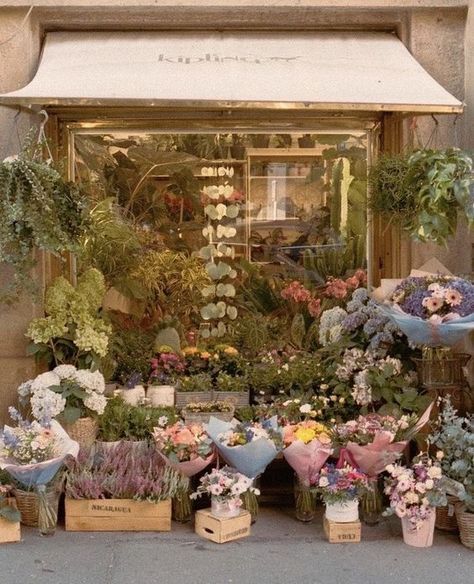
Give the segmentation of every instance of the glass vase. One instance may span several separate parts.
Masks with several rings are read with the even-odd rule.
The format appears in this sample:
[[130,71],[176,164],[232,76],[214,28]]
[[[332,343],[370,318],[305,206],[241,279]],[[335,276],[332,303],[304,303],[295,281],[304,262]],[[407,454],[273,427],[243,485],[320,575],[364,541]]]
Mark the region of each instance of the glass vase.
[[306,485],[295,475],[294,484],[295,514],[296,520],[303,522],[309,522],[313,520],[315,515],[316,497],[309,486]]
[[251,516],[251,523],[254,524],[257,520],[259,509],[259,505],[257,495],[254,491],[249,489],[241,495],[242,505],[243,509],[247,510]]
[[50,536],[55,534],[57,523],[58,514],[59,492],[54,485],[48,489],[46,485],[38,485],[36,488],[36,493],[38,497],[38,529],[41,536]]
[[174,521],[181,523],[185,523],[190,521],[192,517],[192,501],[190,497],[190,486],[188,486],[178,490],[178,491],[172,500],[172,517]]
[[369,478],[369,490],[361,497],[360,515],[363,522],[368,525],[375,525],[379,523],[383,509],[382,496],[379,486],[378,478]]

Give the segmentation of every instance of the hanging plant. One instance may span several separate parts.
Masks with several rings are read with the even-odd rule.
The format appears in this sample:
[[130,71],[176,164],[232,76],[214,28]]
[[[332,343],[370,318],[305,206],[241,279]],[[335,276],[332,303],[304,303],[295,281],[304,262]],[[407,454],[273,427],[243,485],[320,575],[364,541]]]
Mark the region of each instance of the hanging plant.
[[35,264],[33,252],[35,248],[59,255],[64,252],[77,250],[79,239],[87,230],[88,222],[88,199],[76,184],[65,181],[58,170],[51,163],[40,160],[40,144],[33,148],[27,147],[19,156],[6,158],[0,165],[0,261],[14,268],[10,283],[0,293],[0,302],[14,303],[22,292],[34,292],[36,288],[30,273]]
[[464,152],[453,147],[443,150],[421,149],[410,154],[382,155],[371,169],[369,176],[371,194],[370,205],[372,210],[381,214],[407,231],[414,240],[422,242],[431,242],[439,245],[446,244],[447,239],[456,233],[459,212],[466,218],[470,227],[474,219],[474,198],[470,188],[473,181],[472,168],[472,159]]

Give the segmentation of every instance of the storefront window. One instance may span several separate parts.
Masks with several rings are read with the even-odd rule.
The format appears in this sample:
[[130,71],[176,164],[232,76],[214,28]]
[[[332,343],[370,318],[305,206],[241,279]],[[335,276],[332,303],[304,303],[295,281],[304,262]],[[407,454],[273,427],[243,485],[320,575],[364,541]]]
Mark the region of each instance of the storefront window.
[[[184,133],[149,133],[136,135],[120,132],[101,134],[82,131],[74,134],[75,178],[88,183],[95,199],[113,197],[139,230],[148,234],[151,241],[161,243],[171,249],[196,252],[210,239],[231,247],[235,256],[282,271],[304,271],[317,281],[365,265],[367,233],[367,139],[365,133],[340,134]],[[211,214],[220,214],[219,202],[224,201],[233,208],[227,215],[219,218],[221,227],[218,233],[205,231]]]

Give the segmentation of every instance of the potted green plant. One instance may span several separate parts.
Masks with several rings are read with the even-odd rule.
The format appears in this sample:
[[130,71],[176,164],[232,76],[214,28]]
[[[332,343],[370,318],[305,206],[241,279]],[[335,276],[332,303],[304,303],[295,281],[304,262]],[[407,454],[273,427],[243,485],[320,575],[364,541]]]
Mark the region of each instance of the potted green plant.
[[240,375],[232,375],[222,371],[217,374],[215,385],[214,398],[220,400],[229,401],[234,403],[236,407],[242,407],[249,404],[249,394],[247,381],[245,377]]
[[99,419],[97,439],[96,444],[101,451],[107,450],[114,447],[129,434],[130,418],[130,407],[120,396],[116,396],[108,400],[103,414]]
[[12,303],[18,300],[24,292],[38,292],[35,282],[31,275],[31,269],[35,265],[34,250],[39,249],[60,257],[63,252],[77,252],[79,248],[79,240],[87,231],[89,225],[88,214],[88,196],[75,184],[64,180],[62,175],[51,162],[41,160],[41,144],[32,145],[30,138],[26,147],[18,156],[10,157],[0,163],[0,191],[2,195],[0,199],[0,262],[5,263],[13,268],[13,275],[6,288],[0,292],[0,301]]
[[213,388],[211,376],[207,373],[198,373],[193,375],[185,376],[180,377],[177,382],[175,398],[176,402],[176,407],[182,407],[191,402],[204,402],[212,400],[212,390]]
[[129,377],[126,382],[124,387],[120,390],[120,394],[123,400],[128,404],[136,406],[144,401],[146,395],[145,393],[145,389],[142,383],[142,378],[140,372],[134,371]]
[[452,406],[450,399],[446,398],[441,404],[441,408],[435,428],[429,436],[428,441],[437,451],[437,455],[443,474],[447,478],[446,489],[448,493],[448,505],[437,510],[436,525],[439,529],[454,531],[459,527],[461,540],[465,546],[474,549],[474,459],[472,455],[472,446],[474,442],[474,417],[471,413],[462,418]]
[[63,277],[56,278],[46,291],[44,302],[45,317],[36,318],[31,321],[26,334],[32,341],[27,350],[40,362],[46,362],[50,368],[63,364],[70,364],[82,369],[89,368],[98,369],[103,358],[107,356],[109,349],[109,339],[113,330],[105,319],[101,309],[105,291],[104,276],[97,270],[91,267],[78,277],[75,287]]
[[244,160],[245,156],[246,147],[244,141],[244,135],[240,134],[232,134],[232,144],[230,148],[231,157],[236,160]]
[[456,233],[458,214],[464,215],[470,226],[474,219],[474,207],[470,190],[472,179],[472,159],[464,152],[456,148],[448,148],[444,150],[422,149],[410,153],[381,156],[372,167],[369,174],[371,208],[392,222],[399,225],[416,241],[446,244],[447,239]]

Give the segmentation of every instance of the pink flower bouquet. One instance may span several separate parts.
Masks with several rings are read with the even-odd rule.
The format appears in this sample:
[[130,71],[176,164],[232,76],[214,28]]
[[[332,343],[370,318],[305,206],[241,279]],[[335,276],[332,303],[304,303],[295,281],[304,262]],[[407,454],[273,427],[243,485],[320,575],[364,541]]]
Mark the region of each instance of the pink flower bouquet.
[[171,426],[154,428],[153,435],[159,452],[166,461],[174,468],[187,477],[193,476],[208,466],[214,458],[214,450],[212,441],[201,424],[186,424],[181,420]]
[[339,441],[346,445],[341,449],[339,464],[348,463],[360,469],[371,478],[375,478],[384,470],[386,466],[393,463],[400,457],[408,442],[428,421],[432,406],[432,404],[416,422],[415,416],[402,416],[398,419],[392,416],[373,413],[358,418],[336,427],[336,431]]
[[310,486],[326,461],[333,451],[328,430],[324,425],[312,420],[308,420],[295,424],[288,425],[283,428],[283,438],[284,446],[283,455],[296,474],[303,485]]

